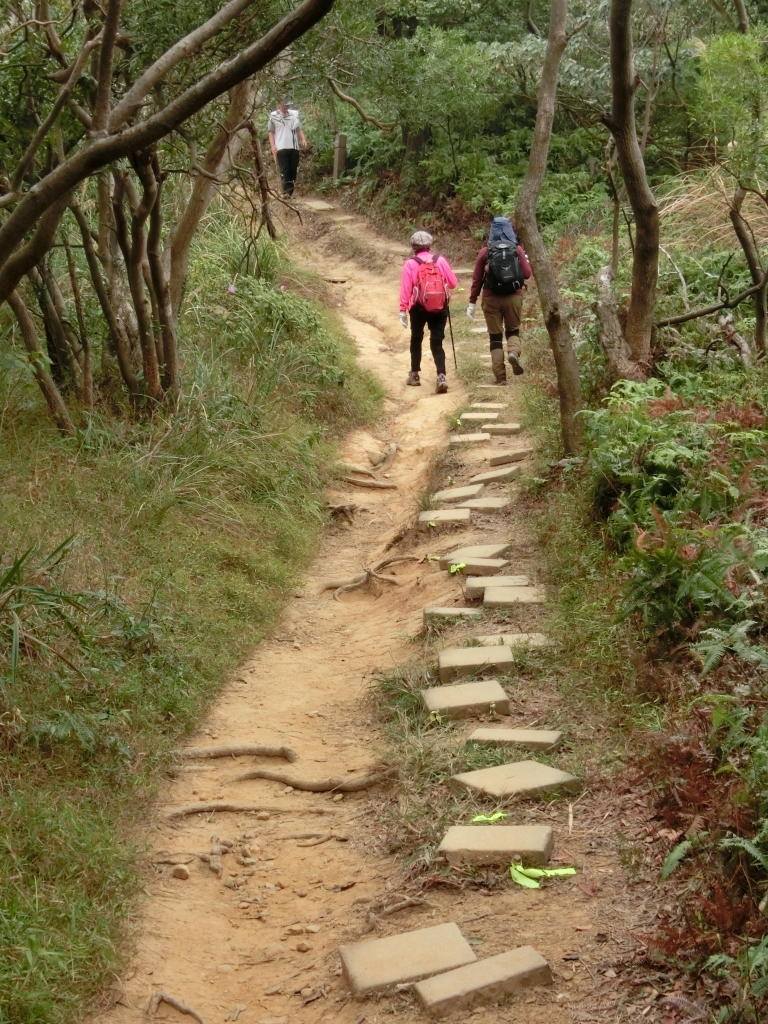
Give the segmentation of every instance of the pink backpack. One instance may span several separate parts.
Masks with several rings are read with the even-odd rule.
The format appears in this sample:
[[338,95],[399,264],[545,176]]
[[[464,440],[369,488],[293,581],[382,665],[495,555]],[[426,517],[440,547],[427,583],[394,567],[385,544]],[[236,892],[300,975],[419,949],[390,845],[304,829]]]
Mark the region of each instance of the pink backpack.
[[438,257],[434,257],[431,261],[423,260],[417,256],[413,256],[419,265],[415,286],[415,299],[428,313],[435,313],[440,311],[445,307],[447,299],[447,292],[443,275],[437,264]]

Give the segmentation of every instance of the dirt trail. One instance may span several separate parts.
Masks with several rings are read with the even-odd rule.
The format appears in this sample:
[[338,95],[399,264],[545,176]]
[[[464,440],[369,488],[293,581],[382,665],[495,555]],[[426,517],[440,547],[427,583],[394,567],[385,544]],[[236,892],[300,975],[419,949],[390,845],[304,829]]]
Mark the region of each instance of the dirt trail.
[[[196,1008],[209,1024],[237,1019],[244,1024],[374,1023],[391,1012],[424,1019],[408,993],[362,1004],[351,999],[339,971],[338,946],[366,935],[368,904],[387,893],[391,903],[404,879],[403,866],[377,848],[371,824],[382,799],[376,789],[342,797],[285,790],[284,784],[264,780],[234,781],[237,775],[256,766],[311,778],[354,775],[376,765],[379,740],[363,698],[371,672],[414,659],[419,651],[407,637],[420,631],[425,604],[462,603],[459,585],[432,562],[405,562],[394,568],[399,586],[380,583],[346,594],[338,601],[316,591],[323,580],[351,578],[383,557],[393,538],[412,528],[433,453],[446,446],[446,414],[468,399],[452,372],[450,394],[436,397],[427,345],[422,388],[406,388],[407,338],[397,321],[397,294],[402,247],[373,236],[365,222],[335,212],[309,214],[305,257],[327,277],[348,278],[334,285],[345,324],[357,343],[360,362],[378,375],[388,390],[385,416],[375,431],[355,431],[344,444],[344,460],[365,465],[369,455],[395,440],[400,449],[388,475],[398,489],[378,491],[345,486],[328,499],[359,506],[351,524],[329,529],[317,558],[273,637],[259,647],[229,683],[193,746],[241,743],[288,744],[299,753],[296,763],[247,756],[190,764],[163,788],[157,819],[148,826],[154,867],[148,870],[147,899],[138,910],[136,957],[116,990],[118,1002],[98,1017],[99,1024],[132,1024],[143,1020],[152,994],[162,988]],[[613,1008],[612,985],[596,975],[598,962],[618,962],[629,948],[619,915],[628,913],[614,852],[602,843],[598,810],[577,813],[578,828],[568,836],[566,803],[523,806],[512,821],[552,823],[556,829],[557,853],[579,866],[578,887],[570,883],[536,892],[434,888],[426,904],[380,919],[375,936],[452,920],[459,921],[482,957],[528,942],[536,946],[554,967],[556,986],[503,1007],[474,1012],[479,1019],[547,1024],[608,1019],[598,1007]],[[508,537],[511,519],[500,515],[477,515],[470,529],[436,538],[409,533],[393,554],[448,551],[456,539],[473,544]],[[273,807],[267,821],[252,813],[199,814],[171,822],[163,810],[217,800]],[[209,851],[213,834],[241,846],[222,857],[222,878],[192,854]],[[510,419],[519,413],[519,391],[514,385],[483,397],[509,402]],[[466,452],[457,463],[466,478],[488,454],[488,450]],[[166,853],[188,858],[188,880],[174,878]],[[461,344],[482,350],[484,339],[463,324]],[[514,724],[531,723],[537,709],[535,693],[527,704]],[[516,560],[535,564],[529,542],[516,546]],[[162,1003],[157,1020],[190,1020]],[[525,446],[523,435],[494,441],[494,446]],[[335,836],[312,847],[299,833]],[[359,256],[375,248],[375,268]],[[531,614],[519,625],[536,628]]]

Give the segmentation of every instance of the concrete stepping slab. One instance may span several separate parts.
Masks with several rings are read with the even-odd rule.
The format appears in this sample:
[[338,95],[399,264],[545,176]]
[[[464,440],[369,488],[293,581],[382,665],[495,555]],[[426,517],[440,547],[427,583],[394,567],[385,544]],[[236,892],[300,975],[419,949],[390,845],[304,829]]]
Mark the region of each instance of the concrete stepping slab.
[[490,433],[484,432],[479,433],[471,433],[452,435],[449,436],[449,444],[456,445],[472,443],[482,443],[490,441],[491,437]]
[[478,728],[467,738],[467,742],[480,742],[501,745],[523,745],[535,750],[554,751],[559,747],[562,741],[562,732],[555,730],[484,728]]
[[480,545],[468,545],[460,547],[447,554],[440,556],[439,567],[444,570],[449,569],[451,565],[467,560],[473,557],[495,559],[500,557],[511,545],[509,541],[500,543]]
[[439,502],[445,502],[458,501],[476,498],[484,491],[484,484],[475,484],[466,486],[449,488],[441,490],[435,493],[432,500]]
[[451,564],[456,565],[464,565],[458,572],[467,576],[495,576],[509,565],[509,560],[498,558],[480,558],[469,556]]
[[499,414],[498,412],[472,412],[463,412],[460,417],[461,422],[478,423],[492,422],[498,420]]
[[552,792],[579,793],[583,782],[575,776],[536,761],[527,760],[458,774],[451,779],[452,784],[456,787],[500,799],[516,796],[534,796]]
[[490,679],[480,681],[449,686],[431,687],[421,691],[422,702],[429,713],[437,713],[443,718],[453,719],[489,713],[492,707],[498,714],[509,714],[509,699],[497,680]]
[[512,481],[521,474],[521,469],[518,465],[513,467],[488,470],[478,474],[470,478],[470,483],[474,484],[479,483],[506,482]]
[[450,525],[458,523],[469,523],[471,520],[471,510],[464,508],[453,508],[449,509],[434,509],[425,511],[419,514],[418,520],[418,524],[429,527],[433,522],[437,528],[442,525]]
[[511,435],[519,433],[521,429],[520,424],[512,423],[496,423],[488,425],[487,432],[493,435]]
[[463,267],[461,268],[453,268],[454,273],[456,276],[463,275],[474,275],[474,267]]
[[550,826],[465,825],[450,827],[441,841],[438,851],[451,864],[490,865],[507,865],[520,859],[526,866],[545,866],[549,860],[554,844],[553,830]]
[[467,500],[456,506],[458,508],[464,508],[472,510],[485,511],[496,511],[507,507],[511,502],[510,497],[498,497],[490,496],[488,497],[481,497]]
[[501,646],[537,648],[549,646],[552,641],[543,633],[510,633],[508,634],[496,634],[480,636],[474,639],[483,646]]
[[322,200],[312,199],[304,199],[300,204],[311,210],[321,212],[330,211],[334,209],[334,206]]
[[489,466],[495,466],[504,465],[521,461],[530,457],[533,455],[533,448],[525,448],[515,451],[504,452],[491,456],[489,460]]
[[504,587],[490,586],[485,588],[483,603],[485,607],[492,608],[510,607],[519,604],[544,604],[546,599],[543,592],[532,587],[516,587],[510,586]]
[[425,624],[429,622],[445,618],[465,619],[478,618],[482,615],[482,610],[474,608],[447,606],[443,607],[439,606],[428,606],[423,609],[423,620]]
[[470,333],[477,334],[488,334],[487,327],[474,327],[470,329]]
[[505,996],[522,992],[536,986],[552,984],[552,976],[547,960],[531,946],[524,946],[476,962],[472,964],[423,980],[415,986],[415,991],[425,1010],[435,1017],[441,1017],[453,1011],[485,1004],[500,1002]]
[[346,222],[358,220],[359,221],[363,219],[359,217],[354,215],[347,214],[331,218],[333,222],[338,224]]
[[422,978],[475,962],[477,957],[456,923],[448,923],[390,936],[341,946],[340,953],[344,974],[354,994],[360,996],[387,989],[395,985],[416,981]]
[[482,598],[487,587],[491,586],[506,587],[530,587],[530,579],[525,575],[510,576],[504,575],[490,577],[478,576],[468,577],[465,582],[465,594],[468,599]]
[[476,647],[446,648],[438,653],[438,670],[440,681],[444,683],[485,670],[506,671],[514,666],[514,656],[511,648],[500,646],[498,647]]
[[486,410],[490,411],[497,410],[503,410],[507,407],[508,403],[497,402],[499,403],[489,402],[485,403],[476,402],[478,403],[471,403],[470,409],[475,410]]

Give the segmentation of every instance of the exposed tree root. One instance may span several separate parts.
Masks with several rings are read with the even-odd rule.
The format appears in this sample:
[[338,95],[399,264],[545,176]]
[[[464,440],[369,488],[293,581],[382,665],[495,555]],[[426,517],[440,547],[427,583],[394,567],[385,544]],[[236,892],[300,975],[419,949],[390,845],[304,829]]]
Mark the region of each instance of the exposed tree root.
[[376,474],[370,469],[355,464],[347,463],[341,464],[341,467],[345,473],[356,473],[371,478],[376,479]]
[[178,999],[164,990],[160,990],[155,992],[150,1001],[147,1011],[147,1016],[154,1016],[161,1002],[165,1002],[176,1009],[183,1014],[191,1016],[201,1024],[207,1024],[206,1019],[195,1009],[188,1004]]
[[355,779],[340,777],[332,777],[324,779],[312,780],[297,778],[283,772],[264,769],[255,769],[235,777],[232,781],[245,781],[255,779],[263,779],[280,783],[298,790],[309,792],[337,792],[341,793],[358,792],[372,787],[389,777],[395,769],[386,767]]
[[397,443],[391,443],[388,448],[381,463],[377,467],[378,472],[382,473],[386,472],[392,464],[398,449]]
[[268,746],[257,744],[236,744],[216,747],[200,747],[186,748],[180,751],[181,758],[190,759],[199,759],[233,757],[246,755],[283,758],[290,762],[298,761],[298,755],[293,749],[286,746]]
[[375,579],[398,586],[402,583],[393,577],[382,575],[383,570],[395,564],[406,561],[418,561],[418,555],[405,555],[386,559],[370,569],[366,569],[360,574],[348,580],[333,580],[327,581],[320,585],[317,591],[318,596],[331,588],[334,592],[334,599],[338,600],[341,593],[361,587],[371,579]]
[[[201,814],[215,812],[226,812],[241,813],[266,811],[272,813],[291,813],[296,811],[295,807],[269,805],[232,803],[216,802],[194,804],[169,811],[167,817],[173,819],[195,814]],[[334,813],[332,808],[302,808],[301,813],[327,814]]]
[[349,838],[348,836],[330,832],[325,833],[309,832],[304,832],[300,833],[291,833],[281,836],[275,837],[277,841],[300,840],[308,840],[296,843],[298,846],[305,847],[320,845],[332,839],[342,842],[348,842]]
[[346,482],[358,486],[379,489],[397,489],[397,485],[392,482],[373,479],[356,479],[352,477],[344,476],[340,478]]
[[363,930],[363,934],[371,933],[378,926],[379,918],[392,915],[408,908],[420,906],[434,906],[428,901],[419,897],[406,897],[398,902],[382,908],[377,911],[371,908],[367,915],[367,924]]

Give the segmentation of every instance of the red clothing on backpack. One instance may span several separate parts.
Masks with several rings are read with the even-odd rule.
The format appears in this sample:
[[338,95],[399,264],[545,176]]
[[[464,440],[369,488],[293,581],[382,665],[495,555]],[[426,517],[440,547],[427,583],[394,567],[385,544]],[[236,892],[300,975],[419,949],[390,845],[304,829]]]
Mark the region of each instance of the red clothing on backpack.
[[[405,261],[402,272],[400,298],[400,311],[410,311],[416,299],[416,287],[420,264],[412,255]],[[417,254],[423,261],[431,257],[441,272],[448,289],[452,289],[458,286],[458,280],[444,256],[440,255],[436,257],[429,251],[425,250]]]
[[[487,244],[479,251],[476,261],[473,276],[471,292],[469,300],[470,304],[476,303],[482,289],[484,295],[494,294],[488,289],[483,289],[483,282],[485,277],[488,249]],[[526,281],[533,275],[526,255],[522,246],[518,243],[517,250]],[[519,289],[515,294],[521,295],[523,290]]]

